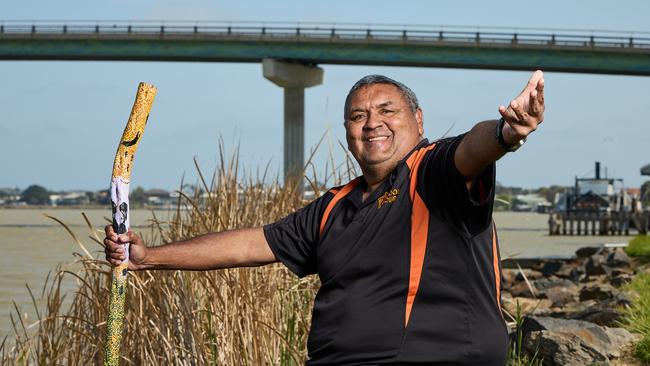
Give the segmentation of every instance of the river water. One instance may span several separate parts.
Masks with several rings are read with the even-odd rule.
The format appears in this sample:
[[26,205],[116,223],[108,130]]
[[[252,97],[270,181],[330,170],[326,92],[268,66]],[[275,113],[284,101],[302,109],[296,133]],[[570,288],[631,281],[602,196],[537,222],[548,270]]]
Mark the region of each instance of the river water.
[[[91,209],[0,209],[0,268],[2,269],[0,279],[0,340],[12,329],[9,314],[13,312],[13,301],[22,309],[21,314],[26,324],[33,323],[36,318],[26,284],[32,289],[35,297],[39,298],[48,272],[53,272],[57,265],[72,271],[78,269],[72,263],[75,258],[72,253],[84,254],[83,250],[60,224],[43,215],[47,214],[56,217],[67,225],[93,256],[101,257],[104,249],[88,238],[91,233],[80,212],[85,212],[98,236],[103,239],[103,226],[108,222],[109,210]],[[620,236],[603,237],[599,236],[549,237],[547,230],[547,215],[532,213],[496,212],[494,218],[498,232],[502,259],[510,257],[519,257],[524,258],[554,256],[564,257],[571,256],[580,246],[609,243],[626,243],[632,237]],[[131,210],[131,226],[143,229],[150,223],[152,212],[147,210]],[[69,292],[73,291],[76,284],[70,275],[62,286]],[[170,218],[170,212],[156,212],[156,216],[160,221]]]

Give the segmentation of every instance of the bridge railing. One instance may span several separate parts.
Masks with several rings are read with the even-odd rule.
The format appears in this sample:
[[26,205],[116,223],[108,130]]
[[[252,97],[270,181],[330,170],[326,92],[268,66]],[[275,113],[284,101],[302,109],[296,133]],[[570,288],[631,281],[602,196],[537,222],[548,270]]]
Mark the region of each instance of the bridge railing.
[[69,35],[86,36],[90,35],[153,36],[163,37],[167,35],[198,37],[209,36],[305,39],[316,39],[337,41],[398,42],[438,42],[504,45],[521,45],[581,47],[605,47],[641,49],[650,49],[650,33],[607,31],[528,29],[486,27],[478,28],[469,27],[378,24],[380,25],[306,23],[296,24],[274,22],[262,23],[240,22],[125,22],[90,22],[86,21],[64,22],[48,22],[0,21],[0,38],[14,36]]

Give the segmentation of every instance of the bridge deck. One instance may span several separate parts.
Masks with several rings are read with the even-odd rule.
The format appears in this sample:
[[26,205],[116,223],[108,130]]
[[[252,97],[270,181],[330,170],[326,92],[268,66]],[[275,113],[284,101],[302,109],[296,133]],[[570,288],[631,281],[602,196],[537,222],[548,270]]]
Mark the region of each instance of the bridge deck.
[[1,22],[0,27],[0,59],[9,60],[135,60],[233,62],[259,62],[264,58],[274,58],[310,64],[347,64],[523,70],[541,68],[547,71],[612,74],[650,75],[650,34],[617,32],[557,31],[533,29],[519,31],[502,28],[473,29],[458,27],[392,26],[364,27],[357,25],[339,25],[305,24],[301,25],[234,23],[97,23],[79,22],[59,23],[43,22],[39,23]]

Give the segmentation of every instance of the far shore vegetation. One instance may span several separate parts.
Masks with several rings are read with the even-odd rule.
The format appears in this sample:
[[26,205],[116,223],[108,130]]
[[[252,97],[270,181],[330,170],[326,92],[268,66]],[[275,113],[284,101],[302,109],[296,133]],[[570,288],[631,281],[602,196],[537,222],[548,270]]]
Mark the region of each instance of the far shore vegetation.
[[[0,188],[0,209],[5,208],[11,209],[47,207],[49,209],[54,207],[63,208],[104,208],[111,205],[108,189],[96,191],[82,190],[52,191],[40,185],[35,184],[23,189],[17,188]],[[545,213],[553,209],[556,199],[558,195],[571,189],[571,187],[554,185],[549,187],[527,188],[503,186],[497,182],[495,193],[496,200],[494,210],[499,211],[536,211]],[[181,195],[198,195],[198,201],[204,202],[209,193],[199,185],[184,184],[181,189],[169,190],[158,188],[145,188],[138,186],[131,190],[129,197],[132,208],[141,208],[154,209],[159,208],[168,209],[173,208]],[[644,205],[650,205],[650,180],[640,187],[640,196],[645,199]],[[304,199],[312,199],[317,195],[311,184],[307,184],[303,191]],[[322,184],[317,184],[317,191],[324,191],[327,187]]]

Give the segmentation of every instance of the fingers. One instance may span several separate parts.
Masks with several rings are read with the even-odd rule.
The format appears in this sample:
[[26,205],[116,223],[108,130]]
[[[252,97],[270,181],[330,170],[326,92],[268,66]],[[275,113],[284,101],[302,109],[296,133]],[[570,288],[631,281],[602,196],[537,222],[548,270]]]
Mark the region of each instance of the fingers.
[[531,76],[528,83],[529,86],[532,86],[532,88],[536,88],[541,79],[542,81],[543,79],[543,72],[540,70],[536,70]]
[[522,124],[520,123],[527,121],[528,117],[529,117],[527,112],[523,109],[521,105],[514,100],[510,102],[510,108],[514,113],[516,116],[516,121],[512,121]]
[[105,256],[107,261],[114,266],[120,265],[126,258],[124,243],[136,242],[141,243],[141,239],[136,234],[129,230],[128,233],[117,235],[111,225],[106,225],[105,228],[106,237],[103,242],[105,249]]
[[501,116],[507,121],[513,121],[517,120],[517,116],[514,113],[511,108],[506,108],[505,106],[501,105],[498,110]]
[[119,265],[126,258],[125,253],[125,249],[123,245],[112,240],[106,237],[104,240],[106,260],[113,265]]
[[544,105],[544,79],[541,79],[537,84],[537,88],[535,88],[535,90],[537,93],[537,100],[543,107]]
[[529,91],[537,88],[539,81],[543,79],[543,72],[540,70],[536,70],[531,76],[528,81],[526,85],[523,89],[520,95],[525,94]]
[[112,225],[106,225],[104,229],[105,229],[105,233],[107,238],[112,238],[114,241],[116,238],[116,234],[114,230]]
[[543,87],[543,78],[538,84],[536,88],[530,92],[530,96],[529,97],[530,101],[529,105],[530,113],[533,116],[538,118],[540,123],[543,119],[543,114],[545,107],[544,102]]
[[541,107],[539,103],[537,90],[536,89],[530,92],[530,111],[532,115],[536,116],[539,114]]

